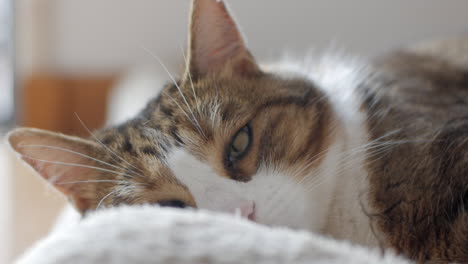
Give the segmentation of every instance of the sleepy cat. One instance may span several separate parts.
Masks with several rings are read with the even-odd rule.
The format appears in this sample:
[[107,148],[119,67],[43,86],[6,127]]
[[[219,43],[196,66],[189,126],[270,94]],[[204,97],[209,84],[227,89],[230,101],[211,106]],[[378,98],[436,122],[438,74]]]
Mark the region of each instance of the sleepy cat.
[[[157,98],[153,99],[139,115],[121,125],[100,130],[85,139],[29,128],[16,129],[8,135],[8,142],[27,164],[67,196],[76,209],[82,213],[108,206],[149,203],[182,208],[189,207],[234,213],[262,224],[277,225],[309,230],[369,246],[382,246],[394,249],[410,258],[420,261],[468,262],[468,58],[433,52],[430,48],[398,52],[368,63],[345,57],[330,56],[315,60],[259,65],[247,49],[240,33],[222,1],[208,0],[194,0],[192,8],[187,65],[181,78],[165,86]],[[468,54],[468,41],[456,48]]]

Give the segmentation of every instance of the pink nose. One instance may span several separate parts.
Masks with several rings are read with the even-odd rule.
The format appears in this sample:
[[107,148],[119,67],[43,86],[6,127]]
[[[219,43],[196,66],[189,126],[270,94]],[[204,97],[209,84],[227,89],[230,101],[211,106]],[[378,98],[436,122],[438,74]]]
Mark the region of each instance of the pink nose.
[[255,221],[255,203],[252,201],[248,201],[241,203],[238,208],[239,211],[240,209],[240,216],[244,218],[246,218],[250,220]]

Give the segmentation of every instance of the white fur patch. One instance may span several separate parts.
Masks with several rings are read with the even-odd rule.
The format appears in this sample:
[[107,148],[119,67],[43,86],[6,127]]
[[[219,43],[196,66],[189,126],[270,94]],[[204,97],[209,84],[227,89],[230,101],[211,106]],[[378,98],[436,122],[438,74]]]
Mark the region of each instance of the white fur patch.
[[[314,172],[318,175],[311,175],[304,180],[299,182],[294,181],[292,176],[282,172],[261,169],[246,183],[224,178],[216,174],[208,165],[201,162],[183,149],[178,149],[170,156],[168,164],[176,176],[190,191],[194,197],[199,208],[230,213],[234,213],[236,209],[246,203],[255,202],[255,221],[263,224],[285,226],[294,228],[318,231],[322,229],[325,222],[332,191],[335,185],[333,177],[317,180],[321,173],[326,177],[334,175],[328,171],[320,169]],[[330,168],[330,161],[323,162]]]
[[[178,149],[172,154],[168,163],[176,176],[181,182],[187,186],[194,197],[199,208],[217,211],[232,213],[243,204],[250,202],[255,202],[255,215],[256,221],[264,224],[281,225],[297,228],[307,228],[307,220],[304,215],[306,211],[307,199],[304,190],[285,175],[275,172],[271,173],[261,172],[253,176],[252,180],[246,183],[240,182],[222,177],[218,175],[207,165],[199,161],[191,155],[182,149]],[[284,204],[288,201],[293,204]]]

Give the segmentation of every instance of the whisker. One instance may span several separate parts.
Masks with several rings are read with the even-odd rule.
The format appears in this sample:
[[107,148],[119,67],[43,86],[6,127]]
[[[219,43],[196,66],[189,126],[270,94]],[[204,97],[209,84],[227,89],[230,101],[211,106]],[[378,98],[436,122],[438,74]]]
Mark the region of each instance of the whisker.
[[[274,203],[270,203],[267,219],[274,219],[284,214],[288,207],[294,202],[295,202],[295,198],[294,195],[291,195],[287,197],[278,197],[277,195],[277,198]],[[301,186],[294,186],[290,185],[288,189],[288,191],[292,191],[299,190]],[[277,210],[273,210],[273,206],[276,206]]]
[[[318,169],[314,169],[308,176],[317,175],[319,176],[317,177],[310,178],[306,176],[301,179],[297,183],[289,185],[287,189],[284,192],[288,193],[305,190],[307,193],[318,187],[326,181],[326,177],[320,177],[320,174],[317,174]],[[294,195],[291,195],[287,197],[276,197],[276,199],[272,199],[269,206],[267,210],[268,214],[268,219],[275,218],[278,216],[284,215],[284,213],[287,209],[289,205],[295,201]],[[272,210],[274,205],[279,209],[275,210]],[[297,176],[293,176],[294,179]],[[302,183],[306,183],[303,186]]]
[[[409,140],[379,141],[384,138],[390,136],[399,132],[401,130],[394,130],[377,139],[344,152],[339,153],[339,158],[337,162],[339,169],[330,173],[339,174],[361,160],[370,159],[370,162],[374,162],[383,157],[373,158],[373,157],[378,156],[394,146],[409,143],[421,143],[428,142],[428,140]],[[325,183],[330,174],[317,173],[319,169],[315,169],[296,183],[294,186],[290,186],[286,189],[287,193],[296,188],[303,188],[308,192],[314,191]],[[266,211],[270,213],[268,217],[274,217],[283,213],[287,208],[292,197],[285,199],[284,198],[280,199],[277,197],[270,200],[269,204]],[[317,157],[316,154],[303,168],[293,173],[293,178],[295,178],[311,166]],[[353,155],[361,152],[365,152],[365,155],[359,156],[359,158]],[[277,196],[278,190],[277,190],[270,196]],[[279,207],[279,210],[272,210],[273,206]],[[309,178],[314,175],[316,175],[316,177]],[[300,185],[305,182],[307,183],[304,185]],[[326,153],[318,153],[321,155]]]
[[171,99],[179,108],[184,114],[187,118],[195,127],[201,134],[202,132],[198,126],[196,126],[192,119],[193,118],[190,118],[186,111],[185,111],[177,101],[178,100],[175,100],[172,96],[165,92],[162,92]]
[[[384,141],[380,142],[382,139],[390,136],[396,134],[402,130],[400,129],[396,129],[389,132],[380,137],[365,144],[357,146],[345,151],[338,154],[340,158],[338,161],[342,161],[347,158],[345,157],[367,151],[370,149],[379,147],[385,145],[394,145],[406,143],[413,143],[426,142],[423,140],[410,140],[388,141]],[[322,157],[328,153],[328,149],[320,152],[310,158],[306,161],[306,165],[299,168],[295,174],[299,174],[302,173],[309,168],[313,164],[315,160]]]
[[94,169],[101,171],[107,172],[115,174],[120,175],[131,177],[133,177],[131,175],[124,173],[118,172],[111,170],[106,169],[98,167],[85,165],[83,164],[69,163],[65,162],[53,161],[39,159],[29,156],[25,155],[21,155],[22,157],[33,160],[47,163],[63,165],[79,167]]
[[211,126],[214,130],[215,126],[215,123],[217,123],[219,118],[218,119],[220,108],[220,103],[217,101],[212,101],[209,106],[208,112],[207,116],[208,114],[210,117],[211,122]]
[[55,149],[67,152],[93,160],[100,163],[117,169],[121,169],[125,170],[124,168],[117,166],[92,157],[79,152],[74,151],[67,149],[54,146],[42,145],[19,145],[19,147],[31,147],[46,148]]
[[277,185],[274,189],[270,191],[265,199],[265,200],[269,201],[267,206],[265,207],[264,211],[265,211],[267,215],[266,216],[267,219],[270,219],[270,216],[274,213],[273,208],[282,198],[280,195],[276,195],[281,191],[288,193],[292,190],[295,185],[293,184],[288,185],[285,190],[283,185]]
[[193,120],[196,124],[200,130],[201,134],[205,137],[206,137],[197,119],[196,118],[192,109],[188,103],[188,102],[177,82],[173,76],[167,68],[158,57],[145,47],[142,47],[144,50],[158,62],[169,76],[178,90],[180,94],[183,99],[185,104],[188,108],[193,118]]
[[[198,98],[197,98],[194,86],[192,77],[189,69],[187,69],[188,76],[190,81],[193,94],[194,98],[196,102],[197,108],[199,105]],[[186,64],[187,66],[188,64],[188,62],[184,51],[182,47],[183,46],[180,46],[181,52],[183,56],[184,60]]]
[[142,186],[126,186],[124,187],[115,187],[115,189],[114,190],[110,192],[101,199],[96,207],[96,210],[99,209],[103,202],[109,197],[113,194],[117,193],[118,192],[122,192],[123,190],[127,190],[138,189]]
[[286,187],[287,188],[283,190],[284,186],[277,186],[276,191],[270,195],[268,200],[269,205],[267,206],[265,210],[266,214],[266,219],[272,219],[276,218],[277,215],[282,215],[279,213],[281,213],[286,209],[286,205],[284,209],[280,210],[272,210],[276,207],[277,208],[281,208],[280,204],[284,204],[289,205],[292,203],[290,202],[294,202],[295,197],[294,195],[290,195],[285,200],[285,197],[281,195],[277,195],[281,191],[284,193],[290,193],[294,191],[294,190],[298,190],[302,187],[299,185],[294,184],[290,184]]
[[[126,163],[130,166],[143,173],[143,171],[136,167],[132,164],[121,157],[104,144],[103,142],[96,137],[84,123],[76,112],[75,111],[75,115],[81,124],[94,139],[109,152],[122,161]],[[130,171],[142,177],[144,177],[144,176],[130,169],[127,169]]]
[[[331,173],[337,174],[341,174],[345,170],[349,169],[358,162],[377,156],[386,151],[395,144],[387,144],[390,142],[380,142],[386,144],[380,144],[364,149],[359,150],[360,152],[367,151],[364,155],[359,157],[358,159],[355,155],[341,156],[337,162],[339,168]],[[306,187],[307,191],[312,191],[317,188],[324,182],[326,178],[330,176],[329,174],[322,174],[318,173],[314,180],[308,183]],[[374,162],[379,159],[373,159],[368,162]],[[408,141],[403,141],[404,144]],[[379,147],[384,146],[384,149]],[[310,173],[311,176],[315,173]],[[355,154],[355,152],[350,154]]]
[[85,180],[81,181],[73,181],[67,182],[55,183],[58,185],[74,184],[77,183],[103,183],[107,182],[112,183],[117,183],[121,184],[128,183],[128,181],[124,181],[108,180]]
[[105,200],[113,194],[118,191],[120,190],[118,189],[116,189],[110,192],[102,198],[99,202],[96,207],[96,210],[100,208],[101,205],[104,201]]

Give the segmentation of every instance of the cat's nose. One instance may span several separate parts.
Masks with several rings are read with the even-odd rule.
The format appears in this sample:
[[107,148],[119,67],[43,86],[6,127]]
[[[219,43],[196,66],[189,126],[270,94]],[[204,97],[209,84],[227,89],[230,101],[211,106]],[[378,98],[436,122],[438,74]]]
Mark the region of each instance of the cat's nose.
[[255,221],[255,203],[252,201],[245,201],[240,204],[237,209],[239,215],[243,218],[249,219],[250,220]]

